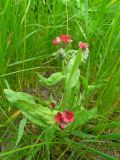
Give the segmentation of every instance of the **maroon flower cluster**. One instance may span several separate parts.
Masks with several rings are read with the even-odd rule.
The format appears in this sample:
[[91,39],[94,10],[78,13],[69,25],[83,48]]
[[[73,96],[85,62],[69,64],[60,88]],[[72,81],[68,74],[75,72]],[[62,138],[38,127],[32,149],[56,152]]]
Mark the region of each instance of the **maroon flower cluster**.
[[65,34],[62,35],[58,37],[55,38],[57,39],[54,39],[52,43],[57,46],[58,45],[62,43],[67,44],[67,43],[71,43],[72,41],[71,37],[68,35],[63,35]]
[[56,116],[55,114],[55,121],[58,125],[59,123],[59,127],[62,129],[65,129],[69,123],[73,122],[74,120],[74,113],[68,110],[64,111],[66,112],[58,112]]
[[[73,41],[70,36],[71,35],[66,34],[66,36],[64,33],[63,35],[56,37],[57,38],[53,40],[52,43],[57,46],[62,43],[65,44],[73,42]],[[85,50],[90,46],[88,44],[83,42],[79,42],[78,47],[79,45],[79,48],[83,49],[81,50]]]
[[87,43],[79,42],[79,47],[84,50],[87,49],[89,45]]

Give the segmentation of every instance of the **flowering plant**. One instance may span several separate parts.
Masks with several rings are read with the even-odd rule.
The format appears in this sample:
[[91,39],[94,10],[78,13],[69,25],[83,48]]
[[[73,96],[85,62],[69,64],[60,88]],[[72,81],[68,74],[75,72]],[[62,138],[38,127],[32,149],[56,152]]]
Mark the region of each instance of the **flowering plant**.
[[41,126],[46,127],[50,126],[55,129],[60,129],[64,130],[68,128],[69,131],[69,125],[72,131],[75,128],[84,123],[95,116],[97,111],[96,112],[96,108],[89,110],[89,111],[83,107],[82,101],[83,97],[83,95],[80,90],[81,76],[83,80],[83,77],[80,73],[80,66],[81,64],[86,62],[89,54],[89,46],[87,43],[79,42],[78,47],[79,45],[78,50],[75,50],[71,49],[71,44],[73,41],[69,35],[62,35],[57,37],[53,40],[53,44],[58,47],[58,51],[51,56],[53,56],[61,58],[60,60],[62,65],[62,69],[61,72],[59,72],[53,73],[50,77],[46,78],[39,74],[38,75],[40,83],[43,83],[47,86],[53,86],[61,81],[62,81],[64,85],[63,88],[63,92],[59,103],[54,101],[49,104],[48,107],[42,106],[44,105],[40,103],[36,103],[35,99],[31,96],[25,93],[19,92],[15,92],[9,89],[5,89],[5,92],[7,99],[17,107],[18,107],[21,112],[30,120],[35,123]]
[[[73,41],[69,35],[62,35],[57,37],[52,41],[53,45],[57,46],[58,49],[57,52],[52,55],[58,57],[61,62],[62,66],[62,71],[60,72],[54,73],[48,78],[46,78],[39,74],[39,78],[40,82],[45,84],[47,86],[52,86],[62,81],[64,82],[64,91],[60,102],[56,107],[55,103],[51,103],[50,105],[54,110],[57,109],[58,111],[56,115],[54,117],[55,122],[62,130],[66,129],[70,124],[74,130],[74,128],[75,128],[89,119],[95,116],[96,112],[96,108],[92,109],[93,110],[88,111],[84,108],[82,103],[83,95],[80,90],[80,83],[81,76],[83,80],[83,76],[80,73],[80,66],[81,64],[86,62],[88,58],[89,52],[89,46],[88,44],[83,42],[79,42],[78,46],[78,50],[75,50],[71,49],[71,44]],[[90,117],[87,115],[91,114],[92,116]]]

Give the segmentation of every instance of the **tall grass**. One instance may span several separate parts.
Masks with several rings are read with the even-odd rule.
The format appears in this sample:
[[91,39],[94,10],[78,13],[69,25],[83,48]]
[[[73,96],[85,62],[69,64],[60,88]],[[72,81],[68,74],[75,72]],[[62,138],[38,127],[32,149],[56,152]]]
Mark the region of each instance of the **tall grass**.
[[[76,50],[76,44],[80,41],[85,41],[89,43],[90,49],[90,54],[88,62],[85,68],[83,68],[83,73],[87,78],[88,83],[94,87],[94,92],[86,91],[85,103],[87,108],[89,108],[97,106],[99,115],[99,117],[94,128],[94,133],[98,135],[102,134],[107,129],[108,132],[116,131],[119,132],[120,108],[119,110],[120,100],[120,48],[119,44],[120,38],[120,1],[116,0],[46,0],[1,0],[0,3],[0,80],[1,94],[0,98],[1,100],[0,104],[1,114],[1,125],[4,125],[4,122],[7,121],[13,112],[11,108],[7,109],[8,104],[4,98],[3,93],[4,88],[8,87],[7,83],[9,83],[10,87],[16,90],[22,90],[28,87],[34,86],[34,87],[38,86],[38,82],[36,80],[36,72],[43,72],[47,69],[52,70],[51,68],[55,68],[59,67],[57,63],[53,61],[53,63],[47,63],[52,54],[57,49],[51,45],[52,40],[57,36],[64,33],[70,34],[73,39],[73,46]],[[7,155],[4,160],[15,158],[19,160],[27,156],[28,160],[33,159],[38,160],[43,158],[37,150],[41,149],[42,144],[34,144],[36,136],[28,135],[23,135],[23,140],[17,149],[10,151],[15,145],[17,134],[17,128],[13,120],[10,123],[2,128],[1,137],[1,141],[9,141],[9,136],[5,135],[9,133],[14,133],[14,138],[11,139],[12,145],[5,150]],[[56,145],[56,152],[60,152],[61,156],[57,159],[62,159],[64,154],[68,150],[70,146],[66,147],[64,151],[60,150]],[[73,155],[80,157],[85,157],[86,155],[79,153],[77,146],[75,150],[71,151]],[[42,154],[45,155],[44,147],[43,149]],[[30,77],[34,77],[31,80]],[[40,139],[38,135],[37,139]],[[115,146],[118,146],[116,142]],[[26,147],[23,146],[24,143]],[[46,65],[42,64],[46,63]]]

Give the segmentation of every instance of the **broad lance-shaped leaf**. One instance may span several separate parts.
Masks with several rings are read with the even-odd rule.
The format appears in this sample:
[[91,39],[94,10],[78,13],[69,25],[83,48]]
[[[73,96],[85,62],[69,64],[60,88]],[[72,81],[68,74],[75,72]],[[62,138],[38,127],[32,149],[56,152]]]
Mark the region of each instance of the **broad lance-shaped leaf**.
[[[78,52],[77,55],[73,56],[69,63],[67,68],[66,83],[66,87],[65,92],[66,92],[70,93],[72,88],[76,86],[77,86],[78,82],[79,84],[80,72],[79,65],[80,65],[82,58],[82,53],[80,52]],[[69,96],[66,98],[70,99],[72,97]]]
[[78,51],[77,55],[73,57],[70,61],[68,65],[68,74],[69,72],[68,77],[68,81],[70,81],[70,80],[76,71],[76,69],[77,71],[82,60],[82,55],[81,51]]
[[4,94],[5,92],[6,97],[8,100],[9,101],[12,103],[14,103],[19,100],[27,101],[28,102],[32,104],[35,104],[34,98],[28,94],[26,93],[20,92],[16,92],[12,90],[8,89],[4,89]]
[[13,91],[9,89],[5,89],[4,91],[8,100],[9,101],[15,105],[23,114],[24,115],[30,120],[35,123],[41,126],[46,126],[54,124],[54,115],[59,111],[51,111],[49,108],[41,106],[40,104],[36,104],[33,97],[26,93],[18,92]]
[[75,100],[74,95],[78,95],[80,86],[79,78],[80,76],[80,71],[78,68],[74,73],[69,82],[66,83],[66,85],[64,97],[64,102],[65,100],[67,104],[68,102],[70,106],[74,106],[74,104]]
[[75,105],[73,103],[74,95],[78,95],[79,89],[78,91],[78,87],[80,84],[79,80],[80,76],[80,71],[79,66],[82,60],[82,55],[81,51],[78,51],[78,53],[72,57],[69,63],[68,64],[66,72],[65,87],[64,91],[64,95],[62,104],[65,106],[69,103],[69,106]]
[[45,85],[50,86],[54,85],[61,81],[61,80],[65,78],[65,77],[62,72],[58,72],[53,74],[48,78],[46,78],[39,74],[38,74],[40,82],[44,83]]
[[58,111],[54,110],[55,111],[51,111],[49,108],[41,106],[40,104],[29,104],[31,103],[24,101],[20,101],[20,100],[16,102],[15,105],[16,107],[20,109],[20,110],[23,114],[24,115],[30,120],[34,123],[39,124],[37,125],[44,126],[53,125],[55,123],[54,118],[54,117]]
[[69,82],[70,86],[69,84],[69,88],[73,88],[73,87],[77,86],[78,82],[79,84],[80,71],[78,68],[74,73]]

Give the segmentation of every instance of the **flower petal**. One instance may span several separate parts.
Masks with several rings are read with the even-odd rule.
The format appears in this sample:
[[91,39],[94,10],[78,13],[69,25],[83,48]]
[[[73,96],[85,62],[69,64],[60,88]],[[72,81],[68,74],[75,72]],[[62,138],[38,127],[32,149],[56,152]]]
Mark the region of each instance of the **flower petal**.
[[55,122],[59,124],[63,122],[62,115],[61,111],[60,113],[59,111],[56,116],[55,114],[55,118],[54,116],[55,119]]

